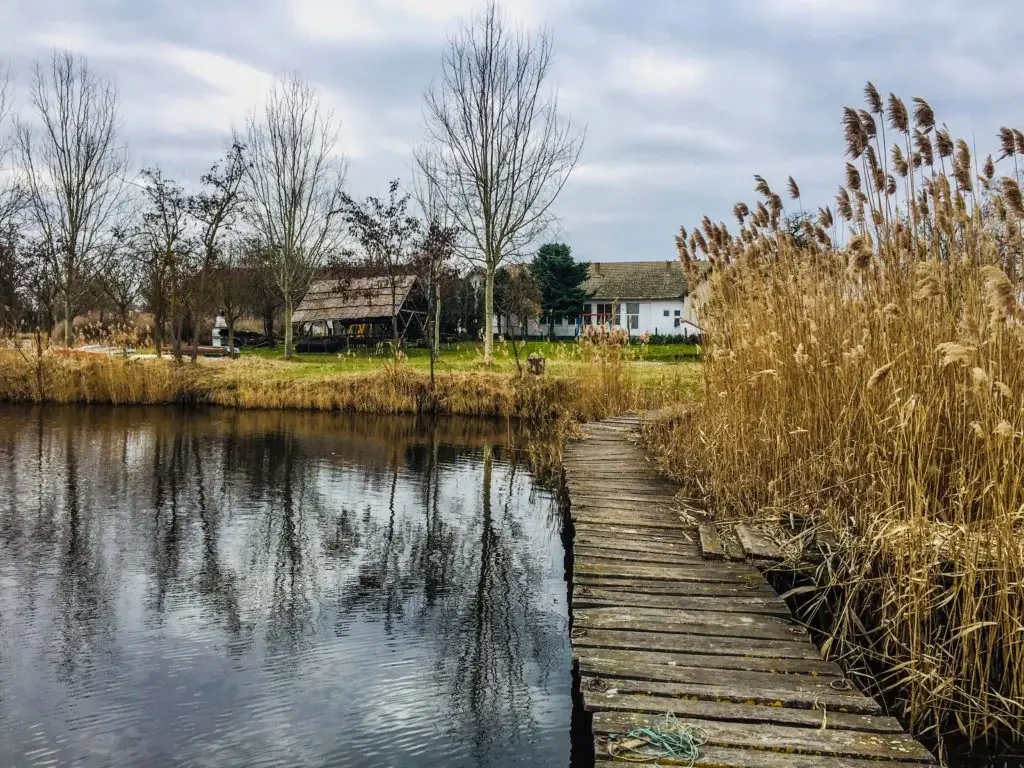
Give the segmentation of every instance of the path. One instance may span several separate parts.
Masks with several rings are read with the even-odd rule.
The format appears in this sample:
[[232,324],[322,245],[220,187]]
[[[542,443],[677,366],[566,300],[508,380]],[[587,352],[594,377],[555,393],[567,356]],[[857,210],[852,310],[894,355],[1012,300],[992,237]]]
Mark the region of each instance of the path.
[[584,438],[566,446],[564,469],[575,531],[572,608],[572,647],[581,674],[581,690],[587,711],[592,712],[598,767],[631,764],[612,761],[607,749],[607,735],[627,732],[671,712],[684,724],[700,727],[709,734],[696,765],[725,768],[908,768],[935,764],[932,755],[871,699],[858,692],[835,663],[825,661],[759,570],[749,563],[704,559],[697,524],[674,511],[677,488],[658,473],[646,455],[630,438],[639,426],[639,416],[624,416],[584,427]]

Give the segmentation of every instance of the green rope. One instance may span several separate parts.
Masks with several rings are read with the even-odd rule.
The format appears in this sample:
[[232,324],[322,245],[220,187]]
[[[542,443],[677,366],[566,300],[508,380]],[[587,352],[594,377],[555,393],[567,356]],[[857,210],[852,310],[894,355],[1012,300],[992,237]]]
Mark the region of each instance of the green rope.
[[615,759],[633,762],[655,762],[664,758],[670,758],[689,768],[693,768],[700,757],[700,749],[710,738],[708,732],[702,728],[683,725],[671,713],[667,713],[648,726],[634,729],[625,734],[611,734],[609,738],[608,753]]

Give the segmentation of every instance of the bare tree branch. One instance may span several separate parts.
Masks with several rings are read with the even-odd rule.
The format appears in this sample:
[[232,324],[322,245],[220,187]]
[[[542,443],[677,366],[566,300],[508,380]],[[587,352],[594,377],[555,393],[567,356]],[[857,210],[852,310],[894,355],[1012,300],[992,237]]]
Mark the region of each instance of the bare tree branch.
[[445,191],[441,197],[459,229],[467,233],[465,255],[483,266],[485,275],[485,358],[491,360],[493,343],[493,287],[495,270],[505,261],[522,255],[553,222],[551,207],[578,161],[585,138],[558,111],[557,96],[544,88],[552,60],[552,40],[548,31],[530,32],[511,28],[499,6],[492,0],[483,15],[472,19],[450,41],[443,59],[440,79],[426,92],[425,119],[429,150],[416,159],[419,171],[427,186]]
[[307,290],[315,272],[341,247],[343,232],[338,211],[342,199],[345,170],[344,160],[337,152],[339,126],[332,111],[322,107],[313,87],[294,75],[278,79],[273,86],[265,110],[250,114],[246,127],[246,148],[249,154],[247,177],[248,216],[265,244],[270,268],[284,306],[285,338],[285,357],[290,357],[292,344],[292,315],[295,307]]
[[92,280],[101,270],[107,249],[101,245],[116,223],[121,210],[128,161],[127,152],[117,139],[119,96],[113,84],[96,74],[85,59],[68,52],[54,52],[47,66],[37,61],[29,96],[38,124],[17,121],[16,138],[19,158],[25,180],[29,211],[40,236],[44,255],[50,264],[50,272],[63,303],[66,345],[73,341],[73,317]]

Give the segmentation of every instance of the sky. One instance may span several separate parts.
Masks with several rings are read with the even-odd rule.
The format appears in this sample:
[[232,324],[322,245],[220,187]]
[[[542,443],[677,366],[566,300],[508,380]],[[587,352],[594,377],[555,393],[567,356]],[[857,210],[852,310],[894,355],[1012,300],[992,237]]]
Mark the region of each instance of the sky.
[[[1024,128],[1024,62],[1017,52],[1024,35],[1024,16],[1012,0],[581,0],[506,0],[503,7],[516,23],[533,28],[545,24],[555,37],[555,62],[550,81],[563,113],[588,135],[579,164],[556,203],[557,226],[548,238],[567,241],[578,260],[591,261],[674,259],[673,238],[680,225],[692,226],[704,215],[729,222],[734,201],[754,199],[752,175],[760,172],[781,193],[790,174],[801,186],[804,208],[830,203],[843,172],[841,107],[863,105],[862,88],[869,79],[884,93],[925,97],[954,134],[967,137],[983,155],[997,150],[996,133],[1001,124]],[[484,6],[481,0],[0,0],[0,57],[7,57],[23,100],[32,62],[58,48],[72,49],[117,83],[122,97],[123,132],[136,167],[159,165],[170,179],[194,180],[224,151],[233,128],[240,128],[248,111],[260,105],[275,73],[296,72],[313,84],[342,121],[342,148],[349,162],[348,189],[355,196],[386,194],[388,180],[398,177],[411,186],[412,149],[422,138],[422,94],[436,75],[448,34]]]

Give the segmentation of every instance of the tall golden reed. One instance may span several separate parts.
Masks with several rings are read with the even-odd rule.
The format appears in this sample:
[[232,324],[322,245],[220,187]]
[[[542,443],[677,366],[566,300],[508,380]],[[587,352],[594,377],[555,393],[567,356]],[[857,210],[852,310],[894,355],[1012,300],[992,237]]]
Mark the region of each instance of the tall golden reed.
[[[737,205],[738,234],[706,218],[694,232],[677,237],[681,259],[696,273],[710,269],[708,298],[702,309],[705,365],[702,393],[650,436],[670,472],[706,495],[716,512],[779,521],[801,517],[836,533],[841,555],[819,574],[826,586],[830,652],[873,669],[916,733],[934,735],[944,748],[955,732],[974,742],[1024,736],[1024,312],[1021,307],[1024,212],[1017,176],[1017,156],[1024,153],[1024,134],[1007,128],[1000,132],[1001,155],[978,164],[964,141],[954,141],[922,99],[910,111],[896,95],[884,100],[869,83],[866,110],[844,110],[848,162],[835,206],[788,218],[782,198],[757,176],[758,203]],[[799,201],[799,187],[790,179],[788,196]],[[997,179],[997,161],[1008,175]]]

